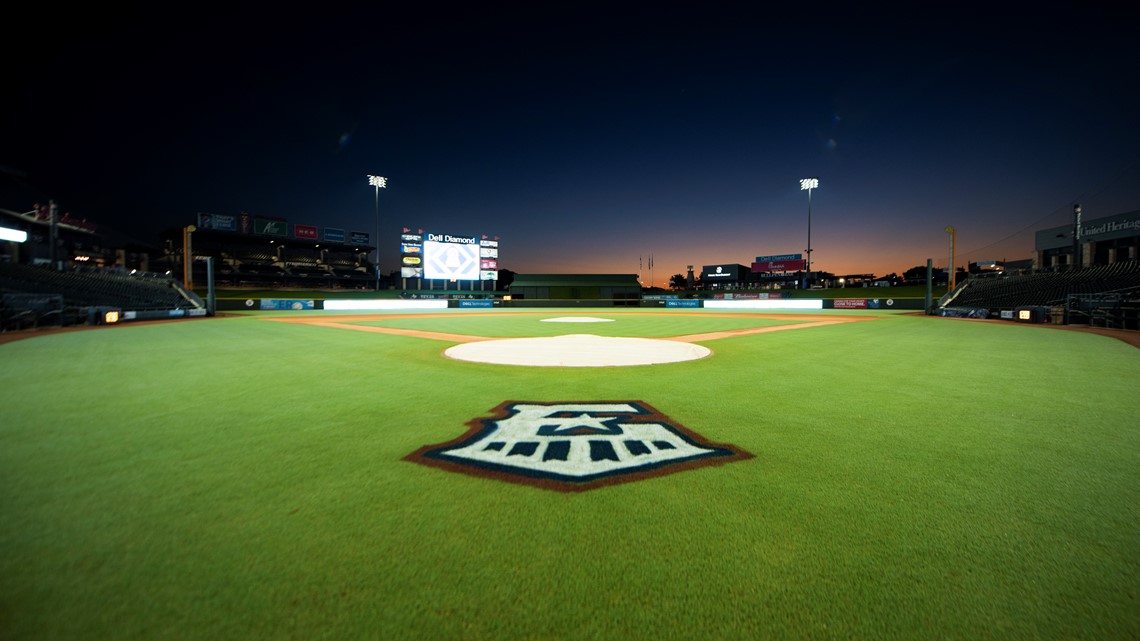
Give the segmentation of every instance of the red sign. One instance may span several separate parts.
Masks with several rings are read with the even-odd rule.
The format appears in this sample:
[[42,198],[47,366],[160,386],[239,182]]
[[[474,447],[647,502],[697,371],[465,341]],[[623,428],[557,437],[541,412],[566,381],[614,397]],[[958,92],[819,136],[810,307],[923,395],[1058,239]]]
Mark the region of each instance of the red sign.
[[752,272],[789,272],[800,271],[804,269],[804,260],[769,261],[752,263]]
[[318,233],[318,228],[314,226],[295,224],[294,227],[294,237],[298,239],[316,240],[319,238]]
[[867,299],[834,299],[834,309],[867,309]]

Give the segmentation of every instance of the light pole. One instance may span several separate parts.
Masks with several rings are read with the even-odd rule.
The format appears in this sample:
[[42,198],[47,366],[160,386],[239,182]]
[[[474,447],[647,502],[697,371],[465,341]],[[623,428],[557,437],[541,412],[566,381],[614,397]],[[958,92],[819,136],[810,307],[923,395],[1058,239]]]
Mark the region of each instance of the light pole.
[[380,253],[379,249],[380,241],[380,219],[378,201],[379,188],[386,188],[387,179],[382,176],[368,175],[369,185],[376,187],[375,188],[376,233],[375,241],[376,245],[376,255],[374,264],[376,280],[376,291],[380,291],[380,280],[381,274],[380,269]]
[[956,284],[956,272],[954,264],[956,259],[955,256],[956,230],[953,226],[947,226],[944,230],[949,234],[950,264],[948,272],[948,292],[952,292]]
[[1070,270],[1077,269],[1082,266],[1081,235],[1081,227],[1082,209],[1080,203],[1074,205],[1073,255],[1072,262],[1070,266]]
[[807,254],[806,269],[804,279],[804,289],[808,289],[811,270],[811,197],[812,189],[819,187],[819,177],[800,179],[801,190],[808,190],[808,230],[806,254]]
[[194,225],[189,225],[183,228],[183,285],[189,291],[193,291],[192,274],[193,255],[192,246],[192,233],[198,230]]

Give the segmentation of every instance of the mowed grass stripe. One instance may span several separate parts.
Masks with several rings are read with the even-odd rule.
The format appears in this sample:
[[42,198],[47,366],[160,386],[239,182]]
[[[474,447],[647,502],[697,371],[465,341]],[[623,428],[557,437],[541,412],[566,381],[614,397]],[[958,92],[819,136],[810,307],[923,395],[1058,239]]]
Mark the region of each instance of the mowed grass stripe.
[[[1137,429],[1140,352],[1114,339],[1040,328],[906,317],[716,340],[711,359],[653,367],[541,371],[458,362],[441,357],[443,342],[262,321],[257,316],[71,333],[0,345],[6,411],[0,429],[0,620],[7,639],[263,637],[435,639],[948,638],[1130,638],[1140,634],[1134,601],[1140,578],[1140,439]],[[733,443],[757,455],[753,460],[570,495],[443,472],[399,460],[420,445],[453,439],[473,419],[505,400],[644,400],[712,441]]]

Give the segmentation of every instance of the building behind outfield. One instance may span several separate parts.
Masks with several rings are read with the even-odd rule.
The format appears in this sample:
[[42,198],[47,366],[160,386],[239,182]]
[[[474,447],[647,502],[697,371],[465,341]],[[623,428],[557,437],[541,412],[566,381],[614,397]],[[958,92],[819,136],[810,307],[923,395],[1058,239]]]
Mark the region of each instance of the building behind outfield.
[[[1140,259],[1140,210],[1081,222],[1079,238],[1074,242],[1075,224],[1054,227],[1037,231],[1035,237],[1034,268],[1038,270],[1073,265],[1084,267],[1100,266]],[[1080,255],[1079,260],[1075,259],[1077,248]]]
[[529,275],[517,274],[509,288],[511,300],[611,300],[617,305],[628,304],[637,305],[641,297],[641,287],[636,274],[589,274],[583,275],[561,274],[533,274]]

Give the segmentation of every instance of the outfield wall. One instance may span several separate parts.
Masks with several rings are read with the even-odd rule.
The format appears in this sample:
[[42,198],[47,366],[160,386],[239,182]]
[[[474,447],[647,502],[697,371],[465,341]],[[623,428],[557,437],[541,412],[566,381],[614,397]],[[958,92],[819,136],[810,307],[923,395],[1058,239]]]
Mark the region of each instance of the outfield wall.
[[732,310],[811,310],[832,309],[873,310],[884,309],[921,310],[925,307],[923,299],[798,299],[790,298],[768,299],[642,299],[633,301],[583,300],[552,300],[526,299],[520,300],[476,299],[281,299],[218,299],[217,309],[223,311],[248,310],[277,311],[331,310],[338,311],[360,311],[470,309],[491,308],[503,309],[544,308],[595,308],[608,306],[650,308],[698,308]]

